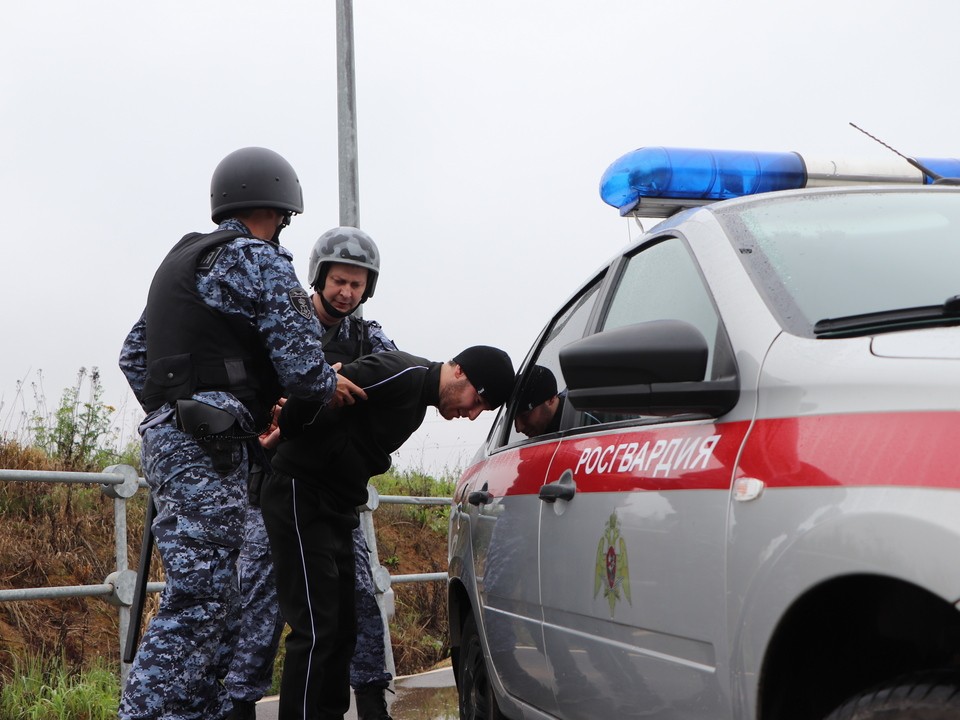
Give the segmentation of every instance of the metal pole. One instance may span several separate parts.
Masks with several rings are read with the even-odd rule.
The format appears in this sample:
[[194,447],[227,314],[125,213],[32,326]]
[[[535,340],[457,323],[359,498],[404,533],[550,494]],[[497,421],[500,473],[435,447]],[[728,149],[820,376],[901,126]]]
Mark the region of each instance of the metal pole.
[[338,137],[340,226],[359,227],[359,210],[357,156],[357,137],[353,35],[353,0],[337,0],[336,10],[337,34]]
[[[128,570],[127,533],[127,498],[114,498],[114,532],[116,563],[116,570],[118,574]],[[125,643],[129,631],[130,617],[130,610],[128,606],[121,605],[119,609],[120,669],[120,685],[121,689],[125,687],[130,668],[123,658]]]

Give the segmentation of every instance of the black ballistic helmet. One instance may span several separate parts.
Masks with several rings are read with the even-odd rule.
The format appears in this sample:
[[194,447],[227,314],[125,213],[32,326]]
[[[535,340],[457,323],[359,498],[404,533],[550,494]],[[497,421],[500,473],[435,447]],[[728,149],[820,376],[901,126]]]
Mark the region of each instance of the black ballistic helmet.
[[248,147],[233,151],[219,163],[213,174],[211,182],[211,208],[212,220],[218,224],[230,216],[233,211],[243,209],[272,208],[291,213],[303,213],[302,190],[297,176],[292,166],[280,155],[266,148]]

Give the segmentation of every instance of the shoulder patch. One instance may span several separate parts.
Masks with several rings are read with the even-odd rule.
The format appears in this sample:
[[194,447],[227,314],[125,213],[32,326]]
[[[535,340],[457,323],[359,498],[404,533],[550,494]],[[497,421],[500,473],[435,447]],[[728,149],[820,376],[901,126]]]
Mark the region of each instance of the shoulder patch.
[[197,269],[200,271],[207,272],[212,268],[216,261],[222,253],[224,249],[222,245],[207,250],[200,258],[197,265]]
[[292,307],[305,318],[309,319],[313,317],[313,312],[308,295],[304,289],[297,287],[288,290],[288,294]]

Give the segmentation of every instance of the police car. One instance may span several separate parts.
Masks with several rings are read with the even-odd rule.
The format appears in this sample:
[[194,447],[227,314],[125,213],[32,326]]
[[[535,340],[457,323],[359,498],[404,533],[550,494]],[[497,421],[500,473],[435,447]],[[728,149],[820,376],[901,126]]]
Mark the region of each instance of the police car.
[[[454,492],[449,535],[449,628],[462,718],[646,718],[798,720],[960,717],[960,260],[960,189],[931,179],[960,176],[960,160],[916,159],[924,171],[898,159],[879,169],[817,161],[791,153],[756,153],[647,147],[621,157],[602,176],[601,196],[625,216],[667,217],[589,277],[547,324],[523,363],[516,390]],[[555,407],[550,423],[533,417]]]

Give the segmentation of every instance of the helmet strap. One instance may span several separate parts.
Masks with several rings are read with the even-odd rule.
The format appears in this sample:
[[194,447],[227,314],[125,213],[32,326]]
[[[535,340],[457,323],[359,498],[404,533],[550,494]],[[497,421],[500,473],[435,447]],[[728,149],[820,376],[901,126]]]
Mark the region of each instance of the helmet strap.
[[279,237],[282,230],[290,224],[291,214],[290,212],[284,212],[282,215],[282,219],[280,223],[277,227],[270,241],[275,244],[279,245]]

